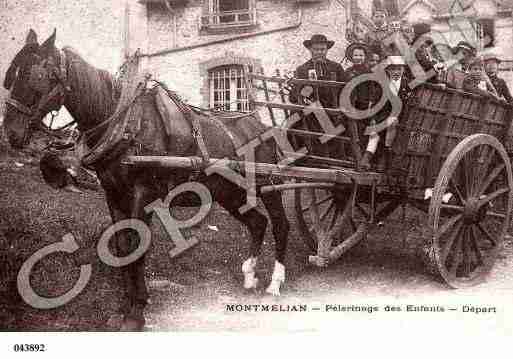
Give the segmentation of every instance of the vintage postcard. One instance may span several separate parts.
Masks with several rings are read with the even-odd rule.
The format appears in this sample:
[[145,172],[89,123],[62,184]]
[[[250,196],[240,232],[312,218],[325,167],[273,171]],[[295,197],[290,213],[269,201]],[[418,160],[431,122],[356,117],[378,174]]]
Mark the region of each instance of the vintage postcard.
[[163,341],[162,333],[209,335],[228,333],[256,335],[304,335],[367,332],[369,336],[404,332],[426,338],[439,334],[456,341],[471,335],[503,337],[513,333],[513,238],[510,226],[513,201],[513,96],[513,0],[176,0],[3,0],[0,4],[0,105],[0,330],[7,333],[0,345],[11,358],[22,352],[59,352],[52,337],[31,340],[30,332],[146,332]]

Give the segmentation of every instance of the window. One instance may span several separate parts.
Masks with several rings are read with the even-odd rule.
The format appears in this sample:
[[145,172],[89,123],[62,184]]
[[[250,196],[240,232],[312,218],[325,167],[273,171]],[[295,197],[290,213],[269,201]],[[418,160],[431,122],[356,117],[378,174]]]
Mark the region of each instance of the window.
[[218,27],[245,26],[254,24],[255,14],[254,0],[207,0],[208,6],[208,13],[201,17],[202,27],[208,27],[213,28]]
[[476,33],[477,43],[479,48],[492,47],[494,46],[495,32],[495,24],[494,19],[481,19],[476,22],[475,30],[476,28]]
[[215,109],[227,111],[235,111],[246,112],[250,111],[250,107],[244,73],[244,69],[242,65],[229,65],[217,67],[209,71],[210,103],[210,107]]

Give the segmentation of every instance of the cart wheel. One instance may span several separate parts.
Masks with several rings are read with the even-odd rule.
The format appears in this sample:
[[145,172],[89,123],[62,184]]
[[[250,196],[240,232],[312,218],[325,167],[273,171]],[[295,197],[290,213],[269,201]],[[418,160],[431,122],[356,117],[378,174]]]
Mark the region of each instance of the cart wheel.
[[358,184],[352,184],[345,187],[334,189],[321,189],[303,188],[295,190],[295,212],[297,221],[301,235],[310,249],[314,252],[318,252],[318,244],[328,237],[332,239],[326,253],[330,253],[329,260],[334,260],[365,237],[366,233],[366,221],[356,208],[352,214],[352,196],[355,196],[358,188]]
[[502,245],[509,224],[512,204],[511,199],[513,184],[511,165],[504,147],[495,137],[484,134],[476,134],[466,138],[457,145],[450,154],[443,165],[436,181],[429,209],[429,263],[448,285],[454,288],[466,287],[478,284],[483,281],[495,262]]

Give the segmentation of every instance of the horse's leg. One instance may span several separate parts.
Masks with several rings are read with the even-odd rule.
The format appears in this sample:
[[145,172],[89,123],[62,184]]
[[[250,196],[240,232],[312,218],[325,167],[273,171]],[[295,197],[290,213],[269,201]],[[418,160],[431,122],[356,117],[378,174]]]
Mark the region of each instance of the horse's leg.
[[266,290],[266,292],[276,296],[280,296],[280,286],[285,280],[285,268],[284,264],[289,230],[290,227],[282,201],[282,195],[278,192],[269,192],[271,193],[262,194],[260,197],[268,213],[271,220],[273,235],[275,239],[275,256],[276,260],[270,285]]
[[[144,274],[145,262],[144,264],[144,255],[136,261],[121,268],[122,275],[123,295],[121,306],[121,312],[123,315],[123,321],[120,329],[125,331],[138,330],[142,329],[145,323],[143,312],[148,296],[145,283]],[[133,196],[130,201],[126,196],[117,196],[115,191],[106,190],[106,197],[112,221],[114,224],[122,220],[133,218],[143,219],[148,224],[152,216],[143,212],[144,205],[148,202],[145,197],[145,187],[139,186],[135,186],[133,192]],[[126,256],[133,252],[136,248],[137,241],[134,232],[126,232],[115,233],[115,247],[117,251],[116,255],[120,257]]]
[[217,187],[222,188],[224,193],[230,193],[229,197],[225,195],[216,197],[217,202],[231,214],[235,218],[247,226],[251,236],[250,254],[248,258],[242,265],[242,271],[244,275],[244,289],[255,289],[259,280],[255,276],[255,270],[258,256],[259,256],[264,237],[268,222],[267,217],[254,208],[251,209],[242,214],[239,212],[239,208],[245,204],[246,200],[246,191],[230,182],[227,182]]
[[[128,331],[140,330],[145,326],[144,310],[147,304],[148,298],[148,294],[145,277],[145,253],[140,258],[124,267],[123,272],[126,293],[129,301],[129,304],[125,311],[121,330]],[[133,191],[132,203],[130,217],[131,218],[143,220],[149,226],[151,219],[151,214],[146,214],[143,207],[148,204],[152,198],[149,197],[148,187],[142,184],[135,184]],[[138,240],[133,232],[118,236],[118,247],[121,256],[126,256],[133,252],[137,247]]]

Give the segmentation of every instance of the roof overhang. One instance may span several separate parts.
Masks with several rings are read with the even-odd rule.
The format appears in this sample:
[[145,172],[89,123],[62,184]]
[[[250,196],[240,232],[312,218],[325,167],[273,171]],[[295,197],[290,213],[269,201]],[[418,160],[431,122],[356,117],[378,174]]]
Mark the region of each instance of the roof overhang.
[[166,5],[166,3],[171,6],[176,5],[182,5],[187,3],[189,1],[187,0],[137,0],[141,3],[146,4],[157,4]]

